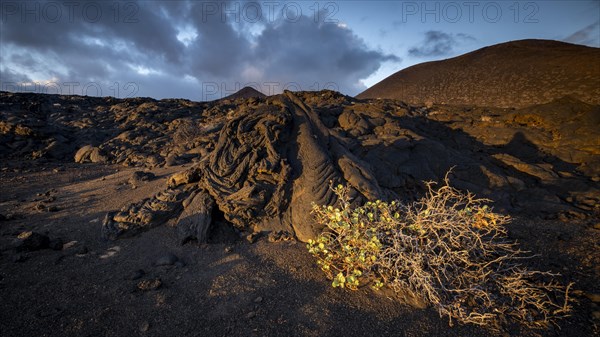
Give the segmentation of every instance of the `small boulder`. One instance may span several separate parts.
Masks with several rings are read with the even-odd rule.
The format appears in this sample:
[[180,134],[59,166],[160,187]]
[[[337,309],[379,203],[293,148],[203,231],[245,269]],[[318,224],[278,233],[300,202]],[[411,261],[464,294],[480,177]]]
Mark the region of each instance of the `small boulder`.
[[131,174],[131,175],[128,181],[130,185],[136,186],[140,185],[141,182],[145,182],[150,181],[155,179],[157,177],[152,172],[136,171]]
[[273,231],[269,233],[268,237],[268,241],[271,242],[275,242],[290,241],[294,240],[293,235],[286,231]]
[[138,269],[126,277],[126,279],[133,280],[137,280],[141,278],[146,274],[144,270],[140,269]]
[[165,158],[165,166],[169,167],[174,166],[179,164],[176,155],[170,155]]
[[212,221],[212,213],[214,206],[214,201],[210,195],[204,191],[202,191],[194,195],[190,196],[191,200],[184,200],[184,210],[178,219],[177,224],[177,231],[179,240],[181,244],[185,244],[189,240],[195,239],[200,243],[206,243],[208,239],[208,230]]
[[90,145],[86,145],[77,151],[74,157],[75,162],[78,163],[90,162],[95,163],[105,163],[109,160],[98,147],[94,147]]
[[63,142],[64,141],[55,140],[50,143],[44,150],[44,151],[48,157],[56,159],[66,159],[72,154],[74,150],[73,145]]
[[77,163],[81,163],[85,161],[85,159],[89,157],[89,153],[90,153],[93,147],[90,145],[86,145],[78,150],[75,155],[74,157],[74,161]]
[[174,265],[179,259],[177,256],[171,253],[167,253],[156,260],[154,264],[156,266],[167,266]]
[[195,169],[190,169],[185,171],[176,173],[170,176],[167,183],[169,188],[173,188],[178,186],[195,182],[199,181],[200,177],[199,172]]
[[246,240],[250,243],[255,243],[257,241],[261,234],[260,232],[254,232],[246,236]]
[[162,286],[162,282],[159,277],[155,279],[145,280],[138,282],[137,287],[139,290],[146,291],[155,290],[161,287]]
[[140,324],[139,328],[140,332],[147,332],[149,330],[150,326],[149,322],[148,321],[144,321]]
[[43,249],[48,248],[50,240],[46,235],[31,231],[25,231],[18,235],[18,239],[19,241],[16,248],[19,251],[35,251]]

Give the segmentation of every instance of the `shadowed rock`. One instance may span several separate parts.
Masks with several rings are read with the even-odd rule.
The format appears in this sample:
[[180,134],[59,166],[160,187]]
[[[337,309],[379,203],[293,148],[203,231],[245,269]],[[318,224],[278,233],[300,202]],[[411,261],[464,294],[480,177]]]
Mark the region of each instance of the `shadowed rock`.
[[[598,198],[596,183],[583,182],[577,176],[559,177],[558,169],[571,171],[575,168],[555,157],[536,158],[542,153],[529,139],[530,129],[514,132],[504,147],[487,147],[468,134],[451,128],[437,121],[443,115],[427,117],[430,111],[393,104],[374,107],[369,104],[359,105],[344,101],[339,108],[318,108],[319,104],[307,105],[316,95],[286,92],[257,105],[241,105],[235,112],[228,115],[214,138],[213,150],[187,170],[175,174],[167,180],[168,188],[156,196],[122,211],[105,221],[105,231],[115,233],[114,228],[121,230],[116,236],[131,229],[154,225],[168,217],[179,217],[178,231],[181,242],[194,238],[205,242],[213,206],[223,213],[226,220],[241,231],[255,232],[266,231],[291,233],[302,242],[313,237],[323,229],[310,216],[312,204],[331,205],[337,201],[329,186],[338,183],[349,184],[355,201],[413,197],[419,193],[423,180],[440,180],[451,167],[455,167],[452,177],[455,186],[495,200],[499,209],[534,209],[575,214],[592,211],[589,205]],[[163,205],[161,195],[198,193],[181,207],[182,197],[167,205]],[[488,121],[474,112],[467,125],[474,123],[473,118],[481,118],[484,131]],[[563,202],[570,194],[571,202]],[[501,118],[510,118],[510,112]],[[586,160],[593,162],[595,155]]]
[[[241,230],[261,231],[265,230],[295,233],[297,238],[304,241],[315,236],[322,228],[310,218],[312,203],[323,204],[332,204],[337,200],[328,186],[346,181],[353,189],[355,196],[370,200],[385,198],[389,194],[384,193],[367,164],[350,152],[347,142],[329,131],[316,113],[290,91],[274,99],[272,103],[245,113],[239,113],[226,122],[220,132],[213,151],[195,166],[168,179],[168,189],[158,195],[168,194],[180,185],[193,190],[206,190],[196,195],[186,207],[178,222],[178,231],[182,242],[194,237],[205,242],[213,200],[228,222]],[[148,227],[158,216],[153,216],[154,197],[106,219],[104,225],[105,231],[118,235],[132,227]],[[111,238],[116,235],[104,235]]]
[[[358,100],[330,91],[288,93],[265,98],[199,103],[182,100],[87,98],[67,96],[0,93],[4,109],[0,121],[0,158],[49,158],[48,144],[59,140],[75,149],[93,143],[109,163],[145,167],[188,164],[167,178],[164,190],[106,216],[102,229],[103,237],[110,238],[131,235],[166,222],[177,226],[181,241],[195,239],[205,242],[207,234],[226,229],[217,226],[228,223],[245,233],[271,232],[288,233],[299,240],[307,240],[321,230],[310,214],[312,203],[330,205],[337,202],[328,185],[342,183],[350,185],[354,201],[400,198],[408,201],[423,195],[423,180],[440,181],[452,166],[452,186],[492,199],[497,211],[563,219],[592,217],[600,213],[600,106],[587,104],[573,98],[565,97],[546,104],[514,109],[444,106],[420,107],[393,100]],[[76,101],[78,109],[56,111],[55,102],[64,108]],[[40,102],[34,107],[27,105],[29,101]],[[73,160],[74,152],[63,160]]]
[[184,209],[177,222],[177,228],[179,241],[183,244],[192,239],[196,239],[199,243],[203,243],[207,242],[208,236],[208,232],[212,219],[212,213],[214,205],[214,201],[210,195],[204,191],[200,191],[193,194],[183,203]]
[[73,160],[77,163],[91,162],[94,163],[103,163],[108,161],[108,159],[102,152],[99,148],[90,145],[86,145],[77,151]]
[[186,189],[180,187],[178,188],[170,188],[158,193],[151,197],[125,207],[118,212],[110,212],[104,217],[102,228],[102,236],[107,239],[115,239],[126,234],[132,235],[138,233],[140,230],[147,229],[160,224],[181,212],[182,202],[189,193]]

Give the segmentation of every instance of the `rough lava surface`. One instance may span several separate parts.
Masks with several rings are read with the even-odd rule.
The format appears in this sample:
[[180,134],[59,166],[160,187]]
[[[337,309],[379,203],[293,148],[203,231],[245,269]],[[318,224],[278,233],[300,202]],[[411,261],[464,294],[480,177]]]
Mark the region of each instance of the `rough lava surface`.
[[271,232],[305,241],[315,236],[321,229],[310,217],[311,204],[332,204],[336,201],[329,184],[345,183],[352,187],[355,201],[396,199],[411,200],[423,194],[423,181],[440,181],[452,167],[451,184],[492,200],[497,211],[562,219],[583,219],[598,216],[600,201],[600,106],[587,104],[571,97],[563,97],[546,104],[517,109],[503,108],[480,108],[442,105],[412,106],[396,100],[357,99],[329,91],[316,92],[288,92],[270,97],[200,102],[173,99],[157,101],[149,98],[122,99],[30,94],[0,92],[0,159],[23,158],[121,164],[146,169],[187,164],[185,168],[169,177],[164,187],[141,201],[106,214],[102,227],[102,236],[112,239],[134,234],[168,222],[175,226],[181,243],[194,239],[205,242],[210,227],[228,223],[244,233]]

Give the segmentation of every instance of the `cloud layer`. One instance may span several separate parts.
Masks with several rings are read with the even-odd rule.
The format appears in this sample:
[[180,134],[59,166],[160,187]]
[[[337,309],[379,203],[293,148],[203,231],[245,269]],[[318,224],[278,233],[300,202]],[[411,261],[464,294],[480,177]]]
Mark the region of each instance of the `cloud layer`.
[[[375,72],[385,61],[401,61],[396,57],[371,49],[345,25],[326,21],[327,13],[303,11],[300,6],[277,3],[194,1],[129,1],[125,2],[93,1],[38,1],[34,2],[2,2],[0,69],[2,90],[13,89],[16,83],[25,83],[21,90],[55,93],[127,96],[182,97],[200,100],[214,99],[227,95],[248,84],[268,94],[280,92],[283,88],[309,90],[329,88],[353,95],[365,89],[360,81]],[[34,89],[37,82],[43,87]],[[45,82],[54,84],[44,87]]]
[[585,27],[577,31],[564,39],[565,42],[569,42],[571,43],[587,45],[598,46],[600,45],[600,21],[598,21]]
[[414,46],[408,50],[408,54],[413,57],[423,58],[430,57],[448,56],[454,54],[454,48],[464,42],[475,40],[472,36],[462,33],[456,34],[452,34],[434,30],[430,30],[425,33],[424,41],[418,46]]

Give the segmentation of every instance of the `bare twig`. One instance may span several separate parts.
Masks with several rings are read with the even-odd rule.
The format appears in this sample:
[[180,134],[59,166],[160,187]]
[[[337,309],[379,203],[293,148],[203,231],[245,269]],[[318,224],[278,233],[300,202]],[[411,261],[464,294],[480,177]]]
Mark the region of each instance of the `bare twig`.
[[[372,202],[351,210],[348,187],[339,186],[333,189],[339,197],[341,209],[313,206],[317,221],[326,225],[326,230],[318,240],[308,245],[330,279],[339,278],[333,286],[344,286],[345,279],[352,271],[358,279],[345,287],[355,289],[360,285],[382,280],[384,284],[399,293],[409,292],[427,302],[452,321],[490,326],[497,325],[506,315],[529,327],[544,327],[569,313],[571,309],[568,294],[571,284],[565,287],[554,281],[543,281],[558,276],[549,272],[529,271],[519,264],[520,260],[532,257],[508,240],[505,225],[511,220],[508,216],[495,213],[486,205],[488,199],[477,199],[470,193],[463,193],[451,187],[447,174],[444,179],[445,185],[435,190],[433,182],[425,183],[428,189],[426,197],[412,204]],[[553,298],[564,298],[564,305],[555,304]],[[364,256],[376,256],[364,263]]]

